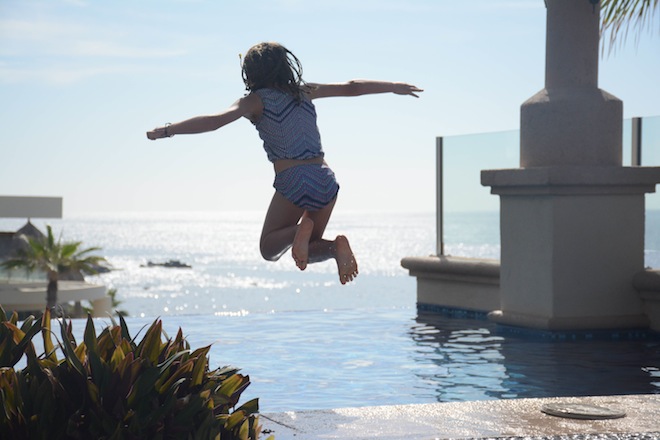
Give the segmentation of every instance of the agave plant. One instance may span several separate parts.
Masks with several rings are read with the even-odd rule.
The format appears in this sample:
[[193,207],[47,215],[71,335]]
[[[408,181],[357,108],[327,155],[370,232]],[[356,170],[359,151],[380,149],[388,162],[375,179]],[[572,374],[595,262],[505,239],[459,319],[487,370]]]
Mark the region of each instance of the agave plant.
[[[236,408],[241,394],[250,383],[249,376],[241,375],[235,367],[225,367],[210,371],[208,365],[209,346],[191,350],[180,329],[174,339],[163,339],[162,321],[156,320],[149,326],[140,342],[131,337],[125,321],[119,314],[120,323],[113,322],[97,336],[93,320],[88,317],[82,342],[78,343],[72,335],[72,321],[60,320],[60,340],[55,345],[50,325],[50,309],[46,310],[41,320],[30,317],[19,326],[16,312],[9,319],[0,306],[0,389],[1,401],[0,433],[16,440],[38,438],[58,439],[71,438],[120,439],[258,439],[261,427],[258,422],[258,399],[254,399]],[[41,332],[44,352],[38,356],[31,339]],[[26,368],[17,371],[14,366],[25,356],[27,360]]]

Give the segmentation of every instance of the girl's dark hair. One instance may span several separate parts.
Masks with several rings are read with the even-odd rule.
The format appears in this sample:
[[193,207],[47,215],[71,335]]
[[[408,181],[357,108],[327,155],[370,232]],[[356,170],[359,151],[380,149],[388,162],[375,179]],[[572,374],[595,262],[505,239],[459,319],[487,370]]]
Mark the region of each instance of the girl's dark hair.
[[295,55],[279,43],[269,42],[264,42],[251,47],[245,55],[242,66],[242,76],[247,90],[252,91],[267,87],[280,89],[290,94],[299,100],[307,87],[302,78],[302,65]]

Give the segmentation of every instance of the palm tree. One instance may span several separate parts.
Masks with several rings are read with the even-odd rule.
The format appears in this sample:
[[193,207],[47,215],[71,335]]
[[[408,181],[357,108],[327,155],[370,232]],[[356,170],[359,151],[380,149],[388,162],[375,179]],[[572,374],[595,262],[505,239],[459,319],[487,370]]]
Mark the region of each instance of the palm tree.
[[47,235],[40,238],[34,238],[21,235],[20,239],[26,244],[17,250],[15,257],[0,263],[0,267],[7,269],[24,268],[29,272],[40,271],[46,272],[48,281],[46,299],[48,308],[51,310],[57,305],[58,283],[61,274],[72,271],[87,274],[97,274],[99,268],[110,268],[110,265],[104,257],[89,254],[100,249],[96,247],[80,250],[81,242],[62,242],[61,237],[55,242],[51,226],[47,224]]
[[[646,26],[653,28],[654,22],[660,15],[659,0],[602,0],[601,5],[601,35],[609,34],[609,51],[611,52],[614,47],[621,32],[624,40],[627,38],[628,30],[632,28],[636,28],[636,42]],[[605,43],[602,44],[604,49]]]

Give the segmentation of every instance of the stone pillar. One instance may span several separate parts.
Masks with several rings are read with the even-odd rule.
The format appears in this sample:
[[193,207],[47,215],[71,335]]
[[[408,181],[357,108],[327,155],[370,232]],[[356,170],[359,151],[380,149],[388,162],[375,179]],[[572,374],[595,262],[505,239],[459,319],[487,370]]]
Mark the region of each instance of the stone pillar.
[[500,309],[490,314],[495,321],[506,324],[554,330],[645,327],[649,324],[632,281],[633,276],[644,268],[644,193],[655,191],[655,184],[660,181],[660,168],[621,167],[622,102],[598,87],[599,6],[594,9],[589,0],[546,0],[547,20],[545,87],[521,106],[520,168],[507,170],[482,170],[482,185],[491,186],[491,192],[501,197],[501,246]]
[[594,9],[588,0],[548,0],[547,5],[546,55],[545,87],[521,106],[521,136],[520,167],[577,165],[594,166],[622,166],[622,101],[598,88],[599,8]]

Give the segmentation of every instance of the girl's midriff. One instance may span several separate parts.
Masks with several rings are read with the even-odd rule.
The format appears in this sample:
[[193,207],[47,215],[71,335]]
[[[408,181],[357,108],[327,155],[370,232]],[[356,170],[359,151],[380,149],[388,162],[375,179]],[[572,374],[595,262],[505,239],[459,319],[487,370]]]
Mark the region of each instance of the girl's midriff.
[[281,159],[277,160],[273,163],[274,167],[275,173],[278,174],[287,169],[297,166],[311,164],[324,164],[325,162],[323,156],[319,156],[314,158],[308,159],[296,160],[298,159]]

